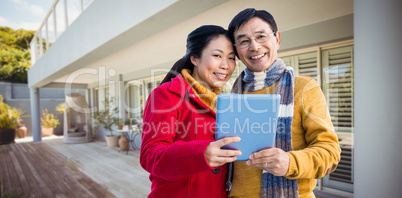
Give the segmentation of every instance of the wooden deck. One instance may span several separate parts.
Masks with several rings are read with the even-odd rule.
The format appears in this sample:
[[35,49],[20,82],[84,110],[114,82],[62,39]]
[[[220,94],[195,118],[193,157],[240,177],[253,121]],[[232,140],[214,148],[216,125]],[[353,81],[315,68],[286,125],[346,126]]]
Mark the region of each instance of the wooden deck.
[[127,154],[124,152],[120,153],[117,149],[112,149],[106,148],[106,143],[101,141],[97,141],[81,144],[64,144],[62,138],[45,140],[40,143],[26,142],[0,146],[0,177],[2,181],[4,189],[8,191],[15,189],[19,193],[23,193],[26,195],[30,192],[30,197],[142,197],[146,197],[149,193],[151,184],[148,178],[149,174],[140,167],[139,160],[139,150],[132,150]]

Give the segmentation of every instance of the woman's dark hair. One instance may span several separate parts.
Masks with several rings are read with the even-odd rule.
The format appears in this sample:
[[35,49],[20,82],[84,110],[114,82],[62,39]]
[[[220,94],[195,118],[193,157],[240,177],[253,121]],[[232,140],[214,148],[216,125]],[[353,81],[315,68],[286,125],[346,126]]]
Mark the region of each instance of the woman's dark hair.
[[204,49],[207,47],[210,41],[222,35],[228,38],[227,31],[223,28],[219,26],[213,25],[205,25],[198,28],[193,31],[188,35],[187,40],[186,48],[187,48],[185,56],[176,62],[161,83],[161,85],[166,82],[170,82],[172,78],[176,77],[180,73],[182,69],[189,69],[193,73],[194,66],[191,62],[190,56],[193,56],[197,58],[200,58]]
[[263,20],[268,23],[274,33],[275,37],[278,30],[276,23],[273,16],[268,12],[264,10],[257,10],[253,8],[249,8],[240,12],[233,18],[228,27],[228,33],[229,37],[233,44],[234,42],[235,44],[234,32],[240,28],[244,23],[248,22],[251,18],[256,17],[257,17]]

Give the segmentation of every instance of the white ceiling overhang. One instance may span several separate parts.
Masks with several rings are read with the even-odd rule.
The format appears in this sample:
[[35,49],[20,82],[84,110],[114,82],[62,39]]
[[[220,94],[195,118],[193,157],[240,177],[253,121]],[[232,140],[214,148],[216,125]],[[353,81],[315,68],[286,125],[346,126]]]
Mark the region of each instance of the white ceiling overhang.
[[[30,87],[44,87],[48,84],[57,83],[61,84],[71,81],[71,75],[75,76],[72,83],[83,84],[93,84],[100,80],[99,74],[93,74],[101,67],[106,73],[105,78],[108,78],[108,72],[113,70],[114,74],[129,75],[136,79],[148,74],[142,74],[151,68],[156,69],[169,69],[173,62],[183,56],[185,52],[185,43],[188,33],[200,25],[211,24],[220,25],[226,28],[232,18],[240,11],[246,8],[253,7],[257,9],[264,9],[268,11],[275,17],[279,30],[283,32],[351,14],[353,13],[353,0],[305,0],[295,1],[273,0],[238,0],[218,1],[214,0],[202,1],[195,0],[187,1],[182,0],[175,2],[153,15],[131,27],[95,48],[65,64],[59,66],[59,69],[42,78],[35,78],[35,82],[30,83]],[[32,74],[39,72],[42,68],[35,68],[36,64],[32,69]],[[61,53],[54,52],[52,56],[57,56]],[[81,75],[74,74],[81,70],[83,71]],[[77,28],[73,25],[69,28]],[[60,56],[68,56],[67,53]],[[43,62],[40,66],[45,67]]]

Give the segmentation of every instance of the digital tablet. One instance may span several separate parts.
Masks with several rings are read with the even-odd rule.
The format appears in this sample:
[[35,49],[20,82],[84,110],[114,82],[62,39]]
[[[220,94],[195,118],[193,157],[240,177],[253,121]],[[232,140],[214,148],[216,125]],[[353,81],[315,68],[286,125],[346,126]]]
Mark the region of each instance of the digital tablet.
[[226,149],[232,149],[241,150],[242,155],[237,157],[237,161],[244,161],[249,159],[249,155],[255,152],[268,148],[275,147],[275,141],[276,131],[280,102],[280,95],[276,94],[219,94],[217,98],[217,104],[216,127],[215,139],[218,140],[225,137],[237,136],[241,137],[241,141],[236,143],[231,143],[221,148]]

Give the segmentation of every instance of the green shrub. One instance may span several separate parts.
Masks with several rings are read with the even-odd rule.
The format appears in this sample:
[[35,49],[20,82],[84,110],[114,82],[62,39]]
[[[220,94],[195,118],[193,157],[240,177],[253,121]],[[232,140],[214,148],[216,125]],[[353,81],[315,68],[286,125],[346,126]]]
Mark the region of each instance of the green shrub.
[[15,108],[11,107],[5,103],[3,102],[3,98],[1,94],[0,96],[0,128],[7,129],[15,128],[16,127],[20,124],[22,112],[22,110]]
[[105,130],[110,132],[110,135],[113,136],[113,128],[112,130],[113,125],[119,125],[119,121],[121,121],[116,117],[115,117],[119,112],[118,107],[114,106],[115,101],[115,97],[110,99],[106,98],[102,103],[104,108],[98,110],[95,115],[94,120],[95,118],[94,127],[94,131],[98,131],[97,130],[101,124]]
[[43,114],[41,118],[42,126],[44,128],[56,128],[59,123],[59,122],[58,118],[54,115],[50,113],[49,114],[47,109],[46,109],[42,112]]

